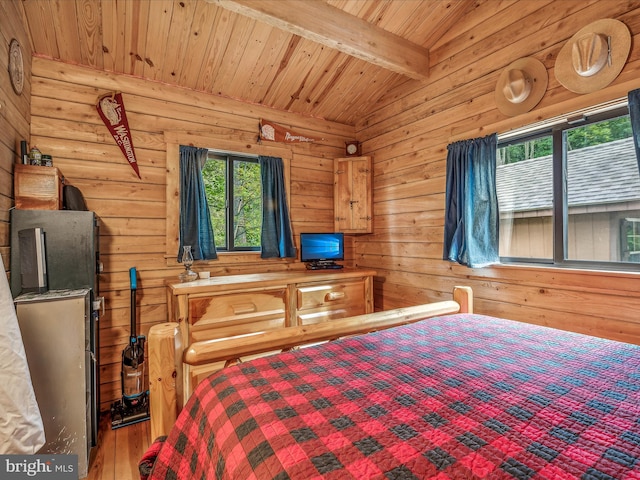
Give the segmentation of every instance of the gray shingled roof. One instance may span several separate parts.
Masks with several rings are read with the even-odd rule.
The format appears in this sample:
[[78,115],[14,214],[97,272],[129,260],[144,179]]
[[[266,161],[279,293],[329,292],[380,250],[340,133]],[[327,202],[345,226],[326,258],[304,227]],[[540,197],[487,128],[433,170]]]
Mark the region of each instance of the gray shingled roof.
[[[628,138],[596,146],[573,150],[568,155],[568,178],[569,206],[601,205],[605,203],[615,203],[640,200],[640,176],[632,138]],[[527,211],[552,208],[552,156],[539,157],[497,167],[496,176],[498,187],[498,198],[500,209],[504,211]]]

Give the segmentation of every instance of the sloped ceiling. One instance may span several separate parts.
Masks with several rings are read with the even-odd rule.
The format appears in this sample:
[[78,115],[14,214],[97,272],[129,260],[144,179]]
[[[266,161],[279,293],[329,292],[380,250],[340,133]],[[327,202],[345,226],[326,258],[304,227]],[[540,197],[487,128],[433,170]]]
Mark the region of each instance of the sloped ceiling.
[[355,125],[360,117],[374,109],[383,96],[404,82],[429,82],[429,53],[462,33],[465,15],[489,2],[484,0],[108,0],[22,0],[21,4],[35,55],[180,86],[314,117]]

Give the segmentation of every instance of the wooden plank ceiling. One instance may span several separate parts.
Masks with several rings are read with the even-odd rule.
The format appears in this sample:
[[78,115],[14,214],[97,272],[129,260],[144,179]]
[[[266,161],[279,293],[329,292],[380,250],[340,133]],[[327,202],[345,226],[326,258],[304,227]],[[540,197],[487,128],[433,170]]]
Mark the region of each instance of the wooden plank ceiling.
[[383,95],[403,82],[429,82],[429,50],[460,35],[465,23],[462,18],[487,0],[122,0],[21,0],[34,54],[67,62],[167,83],[306,115],[354,125],[363,114],[372,110]]

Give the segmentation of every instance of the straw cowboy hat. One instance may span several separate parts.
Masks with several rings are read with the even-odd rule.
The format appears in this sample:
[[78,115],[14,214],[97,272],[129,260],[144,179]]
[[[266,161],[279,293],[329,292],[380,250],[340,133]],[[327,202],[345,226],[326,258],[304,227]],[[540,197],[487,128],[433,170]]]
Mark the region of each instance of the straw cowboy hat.
[[630,53],[631,41],[631,34],[626,24],[614,19],[600,19],[579,30],[562,48],[557,57],[555,65],[555,76],[559,83],[569,90],[581,94],[596,91],[608,85],[620,74]]
[[495,100],[498,108],[503,114],[513,116],[530,111],[540,102],[546,91],[548,83],[548,73],[543,63],[532,57],[526,57],[514,61],[503,70],[498,80],[495,91]]

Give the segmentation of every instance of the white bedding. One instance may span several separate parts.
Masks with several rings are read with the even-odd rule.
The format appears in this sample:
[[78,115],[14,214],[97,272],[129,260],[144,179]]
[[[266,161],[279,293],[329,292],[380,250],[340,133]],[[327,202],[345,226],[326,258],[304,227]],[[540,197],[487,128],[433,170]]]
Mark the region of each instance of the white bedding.
[[45,444],[44,430],[39,408],[35,396],[13,301],[1,256],[0,259],[0,402],[0,454],[34,454]]

